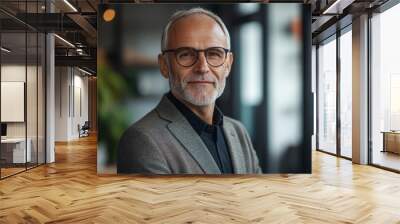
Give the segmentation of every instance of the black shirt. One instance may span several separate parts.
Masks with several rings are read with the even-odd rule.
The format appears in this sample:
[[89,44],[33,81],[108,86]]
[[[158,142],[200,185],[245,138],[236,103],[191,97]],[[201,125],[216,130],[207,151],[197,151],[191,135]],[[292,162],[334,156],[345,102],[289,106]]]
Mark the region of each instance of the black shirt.
[[222,173],[233,173],[233,169],[230,154],[226,142],[222,127],[223,123],[223,115],[221,111],[216,107],[215,108],[213,118],[213,123],[214,124],[210,125],[205,122],[194,113],[184,104],[174,97],[170,91],[167,95],[168,99],[172,102],[188,121],[200,137],[207,147],[209,151],[213,157],[219,168]]

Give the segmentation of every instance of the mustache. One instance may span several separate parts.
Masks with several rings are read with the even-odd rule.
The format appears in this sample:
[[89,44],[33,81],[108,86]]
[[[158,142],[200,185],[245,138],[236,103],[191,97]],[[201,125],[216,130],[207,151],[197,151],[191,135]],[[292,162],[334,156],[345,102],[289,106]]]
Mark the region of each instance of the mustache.
[[186,83],[200,81],[204,81],[218,83],[218,81],[215,76],[209,75],[200,75],[202,76],[196,75],[191,75],[189,76],[183,80],[183,83],[188,84]]

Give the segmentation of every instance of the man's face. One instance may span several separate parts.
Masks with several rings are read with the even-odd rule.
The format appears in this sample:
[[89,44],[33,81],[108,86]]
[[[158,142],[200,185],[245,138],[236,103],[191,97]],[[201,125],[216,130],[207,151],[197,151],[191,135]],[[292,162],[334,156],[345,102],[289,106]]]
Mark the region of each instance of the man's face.
[[[233,59],[232,53],[228,53],[225,61],[221,66],[215,67],[208,64],[205,56],[205,52],[199,52],[198,59],[191,67],[185,67],[179,64],[176,60],[174,53],[168,53],[159,56],[160,69],[163,76],[169,79],[170,87],[173,94],[178,98],[196,106],[206,106],[215,103],[215,101],[223,92],[225,85],[226,79],[230,71]],[[227,48],[227,39],[221,27],[211,18],[202,14],[195,14],[190,16],[180,19],[173,24],[169,31],[167,49],[175,49],[183,47],[190,47],[199,50],[203,50],[212,47],[220,47]]]

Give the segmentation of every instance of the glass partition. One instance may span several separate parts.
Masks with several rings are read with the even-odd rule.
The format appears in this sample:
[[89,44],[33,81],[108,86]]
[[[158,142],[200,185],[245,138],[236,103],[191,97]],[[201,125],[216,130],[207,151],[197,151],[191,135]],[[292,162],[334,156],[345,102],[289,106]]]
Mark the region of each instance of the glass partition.
[[318,149],[324,151],[336,154],[336,117],[336,79],[337,75],[336,68],[336,38],[332,36],[332,40],[320,45],[318,49],[318,122]]
[[[35,28],[13,17],[13,15],[0,12],[0,37],[1,55],[0,59],[1,73],[0,72],[1,90],[1,131],[2,135],[0,149],[0,178],[4,178],[37,166],[37,165],[45,163],[45,70],[44,68],[46,55],[45,48],[45,35]],[[23,12],[34,13],[42,13],[44,10],[44,1],[35,1],[29,2],[23,1],[19,1],[17,5],[19,10],[19,16],[24,16]],[[8,9],[15,8],[16,4],[12,2],[1,2],[0,6]]]
[[2,135],[1,144],[1,172],[2,178],[26,170],[26,162],[30,162],[31,154],[30,148],[27,149],[26,132],[26,107],[25,103],[27,86],[26,83],[27,68],[26,63],[27,56],[26,47],[26,32],[10,32],[8,33],[2,32],[1,37],[1,44],[2,48],[1,55],[1,111]]

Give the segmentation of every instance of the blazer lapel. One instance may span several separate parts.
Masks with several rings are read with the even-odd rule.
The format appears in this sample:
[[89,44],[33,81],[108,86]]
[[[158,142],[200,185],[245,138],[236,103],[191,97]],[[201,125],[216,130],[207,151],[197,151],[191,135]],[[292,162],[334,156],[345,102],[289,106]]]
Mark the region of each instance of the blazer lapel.
[[208,174],[221,174],[220,170],[214,159],[206,147],[206,146],[198,135],[193,129],[187,121],[186,123],[180,122],[173,122],[168,125],[169,129],[172,133],[181,143],[184,147],[192,156],[198,163],[204,172]]
[[245,164],[243,152],[235,130],[232,124],[228,122],[226,118],[224,116],[223,127],[223,128],[225,136],[228,146],[231,157],[232,162],[235,175],[236,174],[244,174],[246,173],[246,169]]
[[221,174],[220,170],[214,159],[203,142],[200,137],[191,126],[189,122],[186,119],[165,95],[156,109],[162,119],[163,118],[168,120],[172,122],[167,126],[169,130],[174,136],[192,156],[194,160],[198,163],[202,170],[207,174]]

